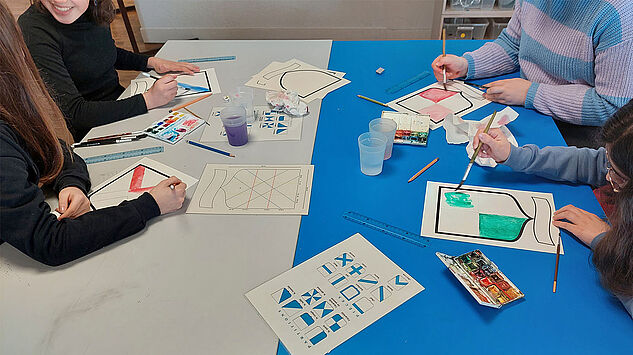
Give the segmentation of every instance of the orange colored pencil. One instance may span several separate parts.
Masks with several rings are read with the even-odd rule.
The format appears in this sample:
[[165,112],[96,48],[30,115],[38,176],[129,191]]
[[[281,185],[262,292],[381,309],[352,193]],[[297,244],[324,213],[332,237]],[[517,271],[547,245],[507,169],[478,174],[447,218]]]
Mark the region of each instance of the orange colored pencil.
[[408,180],[408,183],[412,182],[414,180],[423,173],[429,168],[436,163],[439,159],[439,158],[440,157],[436,158],[419,171]]
[[183,108],[198,102],[202,100],[211,96],[212,94],[213,93],[209,93],[193,100],[178,106],[171,109],[168,111],[171,112],[176,111]]

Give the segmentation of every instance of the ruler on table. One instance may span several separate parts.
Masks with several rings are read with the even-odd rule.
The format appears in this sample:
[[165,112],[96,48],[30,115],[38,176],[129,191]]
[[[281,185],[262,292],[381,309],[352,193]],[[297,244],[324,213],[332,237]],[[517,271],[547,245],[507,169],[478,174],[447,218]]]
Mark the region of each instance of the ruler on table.
[[352,211],[348,211],[343,214],[343,218],[350,221],[360,224],[378,231],[390,236],[406,241],[420,247],[426,247],[427,238],[426,240],[418,234],[412,233],[398,227],[374,219]]
[[114,153],[102,155],[91,157],[84,159],[87,164],[97,163],[102,162],[134,157],[142,156],[164,152],[164,146],[157,146],[155,147],[145,148],[128,151]]
[[178,60],[178,62],[182,62],[195,63],[202,62],[219,61],[232,60],[236,59],[236,56],[218,56],[218,57],[198,58],[184,59]]
[[416,82],[430,75],[430,72],[426,71],[425,71],[421,73],[387,89],[386,88],[386,92],[391,94],[395,93]]

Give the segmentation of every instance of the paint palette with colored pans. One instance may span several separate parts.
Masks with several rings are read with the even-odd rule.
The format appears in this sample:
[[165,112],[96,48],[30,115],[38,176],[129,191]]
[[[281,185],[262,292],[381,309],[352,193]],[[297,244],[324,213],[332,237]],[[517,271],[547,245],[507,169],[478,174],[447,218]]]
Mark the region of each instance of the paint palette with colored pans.
[[394,143],[399,144],[417,145],[426,146],[430,127],[430,115],[416,114],[391,111],[383,111],[381,117],[382,118],[388,118],[394,120],[397,125]]
[[450,256],[442,253],[436,252],[437,257],[446,265],[453,274],[477,301],[479,304],[495,308],[500,308],[504,305],[524,297],[524,295],[499,269],[495,264],[491,261],[479,250],[475,250],[459,256]]
[[187,135],[205,123],[205,121],[189,114],[176,111],[174,111],[145,129],[145,132],[150,136],[171,144],[175,144],[181,140]]

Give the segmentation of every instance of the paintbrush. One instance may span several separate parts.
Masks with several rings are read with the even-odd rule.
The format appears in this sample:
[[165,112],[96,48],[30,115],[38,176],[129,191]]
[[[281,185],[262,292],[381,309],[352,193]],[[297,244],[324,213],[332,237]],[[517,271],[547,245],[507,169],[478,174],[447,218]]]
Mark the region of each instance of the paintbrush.
[[[443,48],[443,52],[442,57],[445,57],[446,55],[446,49],[445,51],[446,45],[446,29],[444,28],[442,32],[442,37],[443,45],[442,43]],[[444,65],[443,67],[443,86],[445,91],[447,91],[446,83],[447,83],[446,69]]]
[[[484,143],[480,140],[478,145],[471,158],[464,175],[461,181],[456,189],[457,191],[463,185],[465,181],[468,176],[471,169],[475,160],[479,153]],[[489,130],[496,115],[497,111],[494,111],[488,123],[483,132],[484,133],[488,133]]]
[[557,280],[559,263],[560,251],[560,235],[559,238],[556,251],[555,273],[554,277],[553,286],[553,293],[556,293],[557,287]]

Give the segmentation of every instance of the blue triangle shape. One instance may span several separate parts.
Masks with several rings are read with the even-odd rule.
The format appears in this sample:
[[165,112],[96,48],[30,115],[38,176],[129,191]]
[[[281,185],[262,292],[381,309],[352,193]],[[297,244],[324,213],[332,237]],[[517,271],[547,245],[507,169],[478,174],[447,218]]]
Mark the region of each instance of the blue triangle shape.
[[284,308],[301,309],[303,309],[297,300],[294,300],[290,302],[283,306],[281,307]]
[[325,301],[315,306],[314,309],[324,309],[325,307]]
[[281,295],[280,299],[278,303],[281,303],[285,301],[291,297],[291,295],[289,291],[285,288],[284,288]]
[[321,317],[324,317],[330,313],[334,311],[331,309],[324,309],[322,313]]

